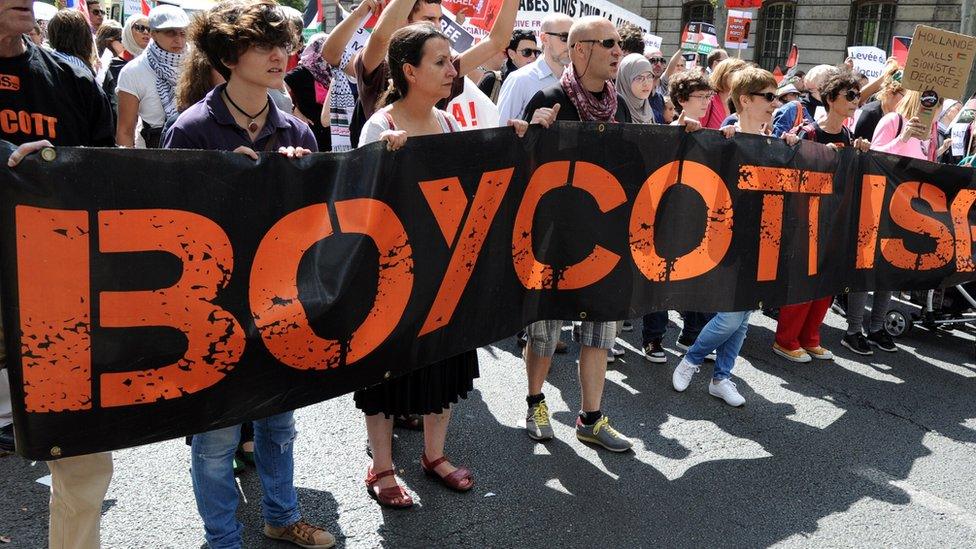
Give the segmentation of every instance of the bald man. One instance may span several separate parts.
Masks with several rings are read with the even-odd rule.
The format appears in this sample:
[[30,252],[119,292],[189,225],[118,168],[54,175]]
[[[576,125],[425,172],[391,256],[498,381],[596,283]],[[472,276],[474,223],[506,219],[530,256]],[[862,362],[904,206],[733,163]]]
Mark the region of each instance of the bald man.
[[527,104],[536,93],[544,89],[557,84],[566,66],[570,63],[568,42],[569,32],[574,20],[567,15],[559,13],[547,16],[543,21],[540,34],[543,55],[531,63],[508,74],[498,94],[499,124],[505,126],[509,119],[521,118]]
[[[556,120],[615,122],[619,120],[617,96],[611,80],[616,78],[618,64],[622,56],[619,34],[613,24],[601,17],[585,17],[572,24],[567,37],[571,65],[562,75],[559,83],[536,93],[525,109],[524,119],[548,126]],[[614,429],[600,410],[607,366],[607,353],[616,339],[616,322],[606,322],[581,322],[574,328],[574,337],[581,345],[579,361],[579,375],[581,390],[581,405],[576,424],[576,435],[579,440],[616,452],[625,452],[631,449],[633,443]],[[542,389],[550,367],[563,322],[559,320],[533,322],[528,329],[528,341],[523,355],[526,362],[528,385],[526,430],[531,439],[544,440],[554,438]],[[626,109],[622,101],[619,106]]]

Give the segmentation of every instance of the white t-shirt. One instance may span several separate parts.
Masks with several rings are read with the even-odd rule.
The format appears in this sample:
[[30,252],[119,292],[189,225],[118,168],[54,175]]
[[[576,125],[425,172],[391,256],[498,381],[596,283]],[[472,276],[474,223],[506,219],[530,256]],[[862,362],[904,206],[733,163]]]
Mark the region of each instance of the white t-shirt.
[[[391,107],[391,105],[375,112],[366,122],[362,129],[358,146],[362,146],[379,140],[380,135],[385,131],[391,129],[388,113]],[[445,111],[434,109],[443,133],[449,133],[461,131],[455,118]]]
[[145,123],[155,127],[162,127],[166,120],[166,115],[156,89],[156,77],[150,66],[146,54],[141,54],[123,67],[120,72],[118,79],[117,91],[129,93],[139,99],[139,117]]

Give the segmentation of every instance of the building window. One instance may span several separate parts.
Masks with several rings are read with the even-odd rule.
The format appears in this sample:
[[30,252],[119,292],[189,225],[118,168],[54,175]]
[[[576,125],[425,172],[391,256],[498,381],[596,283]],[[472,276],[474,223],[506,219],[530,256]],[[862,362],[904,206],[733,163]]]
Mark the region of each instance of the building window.
[[786,73],[785,62],[792,46],[795,21],[795,4],[791,2],[777,2],[764,5],[761,9],[759,16],[761,26],[758,41],[758,62],[761,67],[772,72],[777,65],[782,71]]
[[882,49],[890,53],[892,34],[896,4],[892,2],[856,2],[852,9],[849,44],[859,46],[874,46]]
[[714,6],[708,1],[694,1],[685,3],[682,9],[682,19],[681,28],[684,29],[688,22],[699,22],[714,23]]

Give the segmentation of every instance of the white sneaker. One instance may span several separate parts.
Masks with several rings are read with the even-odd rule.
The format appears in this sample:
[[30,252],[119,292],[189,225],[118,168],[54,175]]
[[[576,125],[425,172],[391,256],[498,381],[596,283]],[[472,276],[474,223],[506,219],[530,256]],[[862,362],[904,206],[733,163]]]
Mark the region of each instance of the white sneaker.
[[679,392],[685,391],[689,385],[694,374],[700,371],[700,367],[692,364],[684,358],[679,363],[673,372],[672,381],[674,389]]
[[728,404],[735,407],[741,406],[745,403],[745,399],[741,395],[736,388],[736,384],[729,379],[724,379],[717,383],[709,382],[709,394],[715,397],[723,399]]

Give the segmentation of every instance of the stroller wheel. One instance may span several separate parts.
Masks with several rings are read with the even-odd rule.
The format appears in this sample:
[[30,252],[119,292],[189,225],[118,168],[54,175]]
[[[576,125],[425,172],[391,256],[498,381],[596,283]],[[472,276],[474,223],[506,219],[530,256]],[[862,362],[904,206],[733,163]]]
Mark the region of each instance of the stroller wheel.
[[912,321],[901,311],[897,309],[892,309],[886,314],[883,327],[886,333],[892,337],[900,337],[908,333],[913,326]]

